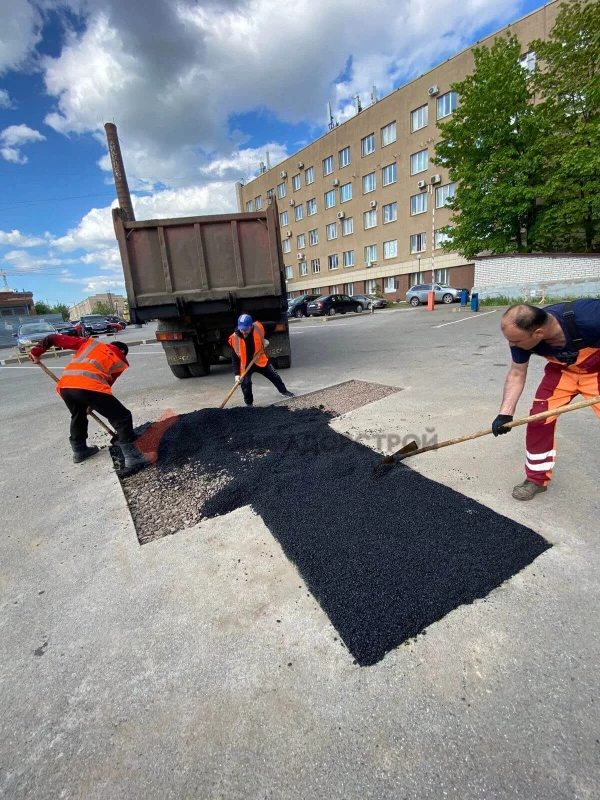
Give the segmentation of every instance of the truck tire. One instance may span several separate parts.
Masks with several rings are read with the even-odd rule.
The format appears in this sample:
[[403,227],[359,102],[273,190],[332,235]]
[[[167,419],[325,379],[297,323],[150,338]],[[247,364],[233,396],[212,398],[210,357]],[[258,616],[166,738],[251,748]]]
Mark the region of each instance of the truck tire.
[[278,370],[283,369],[287,369],[291,367],[291,355],[287,355],[285,356],[281,356],[273,359],[273,366]]
[[202,377],[207,376],[210,372],[210,363],[206,361],[199,361],[195,363],[190,363],[185,366],[187,366],[192,377]]
[[182,379],[191,377],[191,374],[186,364],[177,364],[173,365],[169,365],[173,375],[179,379]]

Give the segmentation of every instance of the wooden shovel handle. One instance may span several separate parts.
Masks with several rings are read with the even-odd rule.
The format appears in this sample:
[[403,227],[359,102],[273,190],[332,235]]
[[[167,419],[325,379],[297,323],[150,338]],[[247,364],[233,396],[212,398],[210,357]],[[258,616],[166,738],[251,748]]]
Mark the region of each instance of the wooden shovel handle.
[[[600,395],[590,399],[579,401],[570,405],[540,413],[507,423],[501,427],[512,428],[536,421],[558,416],[562,414],[571,412],[583,408],[595,405],[600,404]],[[448,440],[421,448],[415,450],[405,455],[404,457],[412,456],[429,451],[435,450],[488,435],[494,433],[491,428],[485,430]],[[401,455],[401,451],[397,451],[392,455],[392,459],[396,456]]]
[[221,404],[219,408],[223,408],[227,403],[238,387],[241,383],[243,379],[258,359],[260,355],[264,353],[264,347],[261,347],[242,374],[239,381],[235,382],[234,385],[225,398]]

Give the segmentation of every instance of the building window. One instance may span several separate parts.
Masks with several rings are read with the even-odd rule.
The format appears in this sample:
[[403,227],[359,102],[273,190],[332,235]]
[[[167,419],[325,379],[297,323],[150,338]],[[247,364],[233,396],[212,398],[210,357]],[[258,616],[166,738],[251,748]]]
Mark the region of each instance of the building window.
[[352,199],[352,183],[348,183],[340,186],[340,202],[343,203],[348,201]]
[[344,236],[348,235],[353,234],[353,218],[349,217],[342,220],[342,235]]
[[339,151],[339,167],[342,168],[350,164],[351,157],[350,150],[350,145]]
[[426,250],[426,233],[415,234],[410,236],[410,250],[411,254],[423,252]]
[[306,238],[304,233],[297,235],[297,247],[298,249],[302,249],[306,247]]
[[397,167],[396,162],[383,168],[382,173],[382,182],[383,186],[386,186],[395,183],[397,179]]
[[363,186],[363,194],[370,193],[376,189],[376,173],[372,172],[364,176],[362,180]]
[[280,213],[280,223],[282,227],[288,225],[289,223],[288,211],[286,209],[286,211]]
[[372,209],[369,211],[364,213],[364,229],[374,228],[377,224],[377,209]]
[[374,263],[377,259],[377,245],[373,244],[365,247],[364,251],[365,257],[365,263]]
[[416,174],[428,170],[428,149],[425,149],[412,155],[411,156],[411,176]]
[[361,151],[363,157],[369,155],[375,151],[375,137],[374,132],[361,140]]
[[278,191],[278,198],[281,199],[285,197],[286,195],[286,184],[282,183],[277,186]]
[[300,174],[298,174],[292,177],[292,185],[293,191],[296,191],[300,190],[301,186],[301,178]]
[[447,233],[443,232],[440,230],[435,230],[435,248],[437,249],[441,248],[444,243],[452,241],[452,236]]
[[317,213],[317,203],[316,198],[314,198],[307,201],[307,215],[313,215]]
[[338,254],[328,255],[328,267],[331,271],[332,270],[338,269],[339,265],[339,263]]
[[348,251],[343,251],[343,267],[353,267],[355,262],[354,261],[354,250]]
[[437,118],[438,120],[449,116],[457,107],[457,93],[452,91],[443,95],[437,99]]
[[354,284],[352,283],[349,283],[345,284],[345,291],[348,296],[352,297],[354,294]]
[[381,146],[384,147],[396,141],[396,122],[394,121],[381,129]]
[[398,220],[397,219],[397,202],[395,201],[389,204],[383,205],[383,222],[384,224]]
[[[311,266],[312,272],[313,274],[318,273],[320,273],[320,260],[321,259],[317,258],[311,260]],[[313,290],[313,293],[319,293]]]
[[253,210],[253,201],[251,200],[246,203],[246,212],[252,212]]
[[378,285],[376,279],[371,279],[367,281],[366,280],[365,289],[366,294],[373,294],[377,293],[378,289]]
[[416,286],[424,283],[424,272],[419,272],[417,273],[413,273],[409,275],[409,279],[410,287]]
[[448,201],[454,197],[454,192],[455,184],[451,183],[436,189],[436,208],[441,208],[447,205]]
[[411,196],[411,216],[426,212],[428,207],[427,199],[428,195],[425,193]]
[[312,166],[305,170],[305,185],[309,185],[313,183],[314,181],[314,167]]
[[274,196],[274,189],[269,189],[266,194],[267,196],[267,198],[273,198]]
[[300,277],[305,277],[308,273],[308,267],[306,262],[301,262],[299,266],[299,273]]
[[332,240],[337,238],[337,223],[334,222],[327,225],[326,228],[326,237],[328,241]]
[[386,259],[393,258],[397,257],[397,240],[392,240],[384,242],[383,247],[383,258]]
[[294,297],[294,292],[288,292],[287,294],[287,298],[288,300],[292,300]]
[[301,204],[296,205],[294,209],[295,219],[297,221],[299,221],[303,219],[303,204],[299,203]]
[[392,293],[396,291],[396,281],[394,276],[384,278],[384,293]]
[[334,164],[333,155],[323,160],[323,175],[326,176],[334,172]]
[[435,282],[440,284],[447,285],[449,284],[449,268],[443,268],[441,269],[436,269],[434,273],[434,278]]
[[283,253],[290,253],[291,251],[291,243],[290,239],[284,239],[282,243],[282,247]]
[[414,132],[423,128],[428,125],[428,105],[426,104],[411,112],[411,132]]
[[331,288],[331,294],[339,294],[340,292],[340,286],[338,285],[333,285],[329,288]]
[[319,241],[318,234],[318,229],[311,229],[313,230],[309,230],[309,245],[317,245]]
[[530,51],[525,54],[519,58],[518,62],[520,66],[526,70],[531,73],[535,71],[536,63],[536,55],[534,51]]
[[289,280],[293,279],[293,267],[291,266],[286,266],[285,269],[286,279]]
[[257,211],[262,209],[263,205],[263,203],[262,196],[259,196],[255,198],[255,207]]
[[325,208],[328,209],[334,207],[336,203],[336,194],[335,189],[325,192]]

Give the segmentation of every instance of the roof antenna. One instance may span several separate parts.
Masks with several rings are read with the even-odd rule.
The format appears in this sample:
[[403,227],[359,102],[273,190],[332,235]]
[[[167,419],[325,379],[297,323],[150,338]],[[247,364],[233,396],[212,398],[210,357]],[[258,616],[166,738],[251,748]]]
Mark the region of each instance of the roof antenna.
[[360,99],[360,97],[358,94],[354,97],[356,114],[358,114],[362,111],[362,107]]
[[374,104],[377,102],[377,90],[375,85],[373,85],[371,95],[371,103]]
[[267,171],[271,169],[271,167],[269,151],[267,149],[266,154],[266,165]]
[[327,106],[327,114],[328,126],[329,130],[332,130],[335,126],[333,115],[332,114],[331,105],[328,101]]

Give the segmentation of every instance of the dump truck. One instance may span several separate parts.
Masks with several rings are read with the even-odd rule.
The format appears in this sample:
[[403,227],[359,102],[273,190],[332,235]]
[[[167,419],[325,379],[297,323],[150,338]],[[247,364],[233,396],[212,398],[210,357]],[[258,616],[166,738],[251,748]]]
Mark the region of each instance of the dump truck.
[[161,342],[171,371],[178,378],[200,377],[209,374],[211,366],[231,357],[231,350],[227,341],[236,326],[238,315],[248,313],[257,321],[275,323],[275,332],[269,336],[268,354],[276,369],[285,369],[291,366],[291,356],[285,278],[276,201],[272,197],[264,209],[256,212],[135,221],[115,127],[109,122],[106,128],[120,208],[113,209],[113,221],[123,268],[131,323],[158,320],[156,338]]

